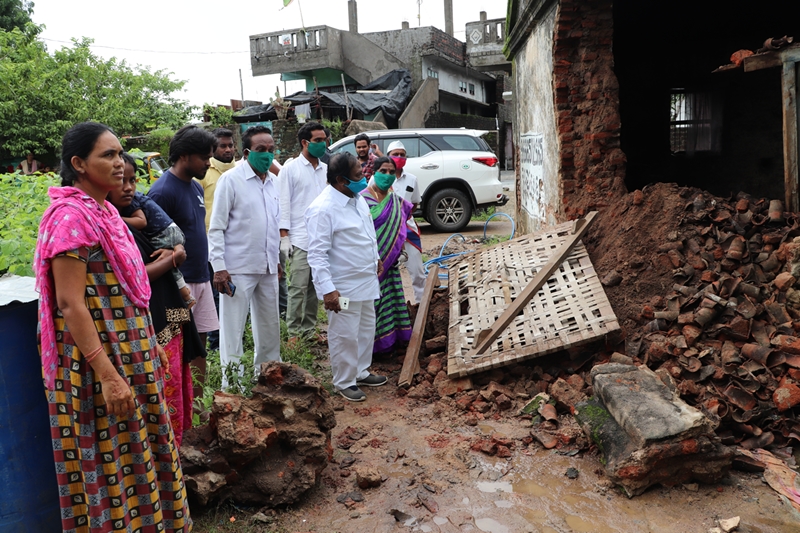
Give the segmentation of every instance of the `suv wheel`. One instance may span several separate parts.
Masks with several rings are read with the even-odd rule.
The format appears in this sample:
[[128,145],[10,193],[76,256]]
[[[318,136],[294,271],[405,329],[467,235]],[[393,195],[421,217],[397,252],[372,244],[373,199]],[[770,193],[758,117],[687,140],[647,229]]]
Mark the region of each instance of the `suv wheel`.
[[461,230],[469,223],[472,212],[472,205],[470,200],[465,193],[457,189],[449,188],[438,191],[434,194],[427,203],[425,215],[426,220],[439,232],[455,232]]

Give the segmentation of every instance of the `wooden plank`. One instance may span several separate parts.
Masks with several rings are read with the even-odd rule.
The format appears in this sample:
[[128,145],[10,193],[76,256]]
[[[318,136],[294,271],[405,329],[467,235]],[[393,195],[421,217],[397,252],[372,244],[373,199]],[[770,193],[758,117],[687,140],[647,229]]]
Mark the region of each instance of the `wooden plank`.
[[430,302],[435,288],[439,285],[438,275],[439,267],[435,263],[430,270],[427,277],[421,302],[420,301],[412,332],[412,336],[408,345],[402,369],[399,378],[398,385],[404,387],[410,386],[412,378],[420,370],[419,361],[419,354],[425,330],[426,321],[429,309]]
[[548,262],[542,267],[519,295],[512,305],[508,306],[503,313],[488,330],[482,330],[477,337],[477,343],[468,355],[468,358],[477,356],[484,353],[489,347],[514,320],[520,312],[530,301],[564,261],[586,232],[598,213],[594,211],[577,222],[573,233],[560,248],[556,251]]
[[781,80],[782,94],[783,136],[785,197],[786,211],[797,212],[800,208],[798,201],[798,127],[797,88],[797,64],[793,62],[783,63]]
[[758,54],[744,58],[743,63],[745,72],[750,72],[767,68],[779,67],[783,63],[779,55],[774,52],[767,52],[765,53]]
[[786,63],[795,62],[800,62],[800,44],[795,44],[778,51],[765,52],[744,58],[743,63],[745,72],[750,72],[767,68],[772,68],[779,67]]

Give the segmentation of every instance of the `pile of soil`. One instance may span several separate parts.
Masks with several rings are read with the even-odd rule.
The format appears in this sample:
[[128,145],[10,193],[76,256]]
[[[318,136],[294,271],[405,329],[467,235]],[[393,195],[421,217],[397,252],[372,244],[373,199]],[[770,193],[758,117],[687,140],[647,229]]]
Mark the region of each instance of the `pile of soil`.
[[618,198],[601,211],[583,241],[597,272],[602,279],[615,270],[623,276],[624,282],[614,287],[605,286],[605,291],[625,333],[633,333],[639,326],[638,318],[643,306],[649,303],[653,297],[666,294],[674,284],[670,269],[658,262],[658,256],[663,253],[662,246],[678,239],[678,231],[689,197],[702,192],[698,189],[681,188],[675,184],[657,183],[646,188]]

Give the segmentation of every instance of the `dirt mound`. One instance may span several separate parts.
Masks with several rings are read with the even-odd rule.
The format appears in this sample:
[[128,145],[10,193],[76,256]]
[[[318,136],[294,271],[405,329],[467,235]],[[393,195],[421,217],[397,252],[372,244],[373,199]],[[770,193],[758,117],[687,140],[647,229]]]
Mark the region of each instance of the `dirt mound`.
[[231,499],[237,503],[271,507],[296,502],[305,492],[316,484],[322,471],[327,465],[332,456],[331,429],[336,426],[331,398],[318,379],[296,365],[274,362],[263,366],[251,398],[220,392],[215,393],[210,424],[186,431],[180,452],[183,469],[190,498],[203,506],[213,502]]
[[615,270],[623,279],[618,286],[606,286],[605,291],[624,330],[635,330],[638,326],[638,318],[643,306],[650,303],[654,297],[666,294],[673,286],[672,267],[659,259],[680,239],[680,225],[687,203],[692,195],[701,193],[699,189],[680,188],[675,184],[658,183],[647,188],[645,192],[639,191],[618,198],[600,213],[584,242],[601,280]]

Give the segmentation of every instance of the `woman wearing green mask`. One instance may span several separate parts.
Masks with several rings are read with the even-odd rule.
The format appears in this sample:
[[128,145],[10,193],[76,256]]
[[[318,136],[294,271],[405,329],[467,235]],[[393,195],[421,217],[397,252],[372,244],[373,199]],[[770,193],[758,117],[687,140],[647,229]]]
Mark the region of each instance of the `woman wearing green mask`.
[[396,178],[396,168],[394,162],[386,156],[375,159],[374,166],[375,172],[369,186],[361,193],[370,209],[377,237],[379,254],[384,266],[384,271],[379,277],[381,298],[375,301],[376,321],[375,343],[373,353],[389,352],[399,345],[404,345],[410,340],[412,328],[404,293],[398,264],[404,257],[403,247],[407,237],[407,221],[411,214],[413,205],[392,192],[391,188]]

